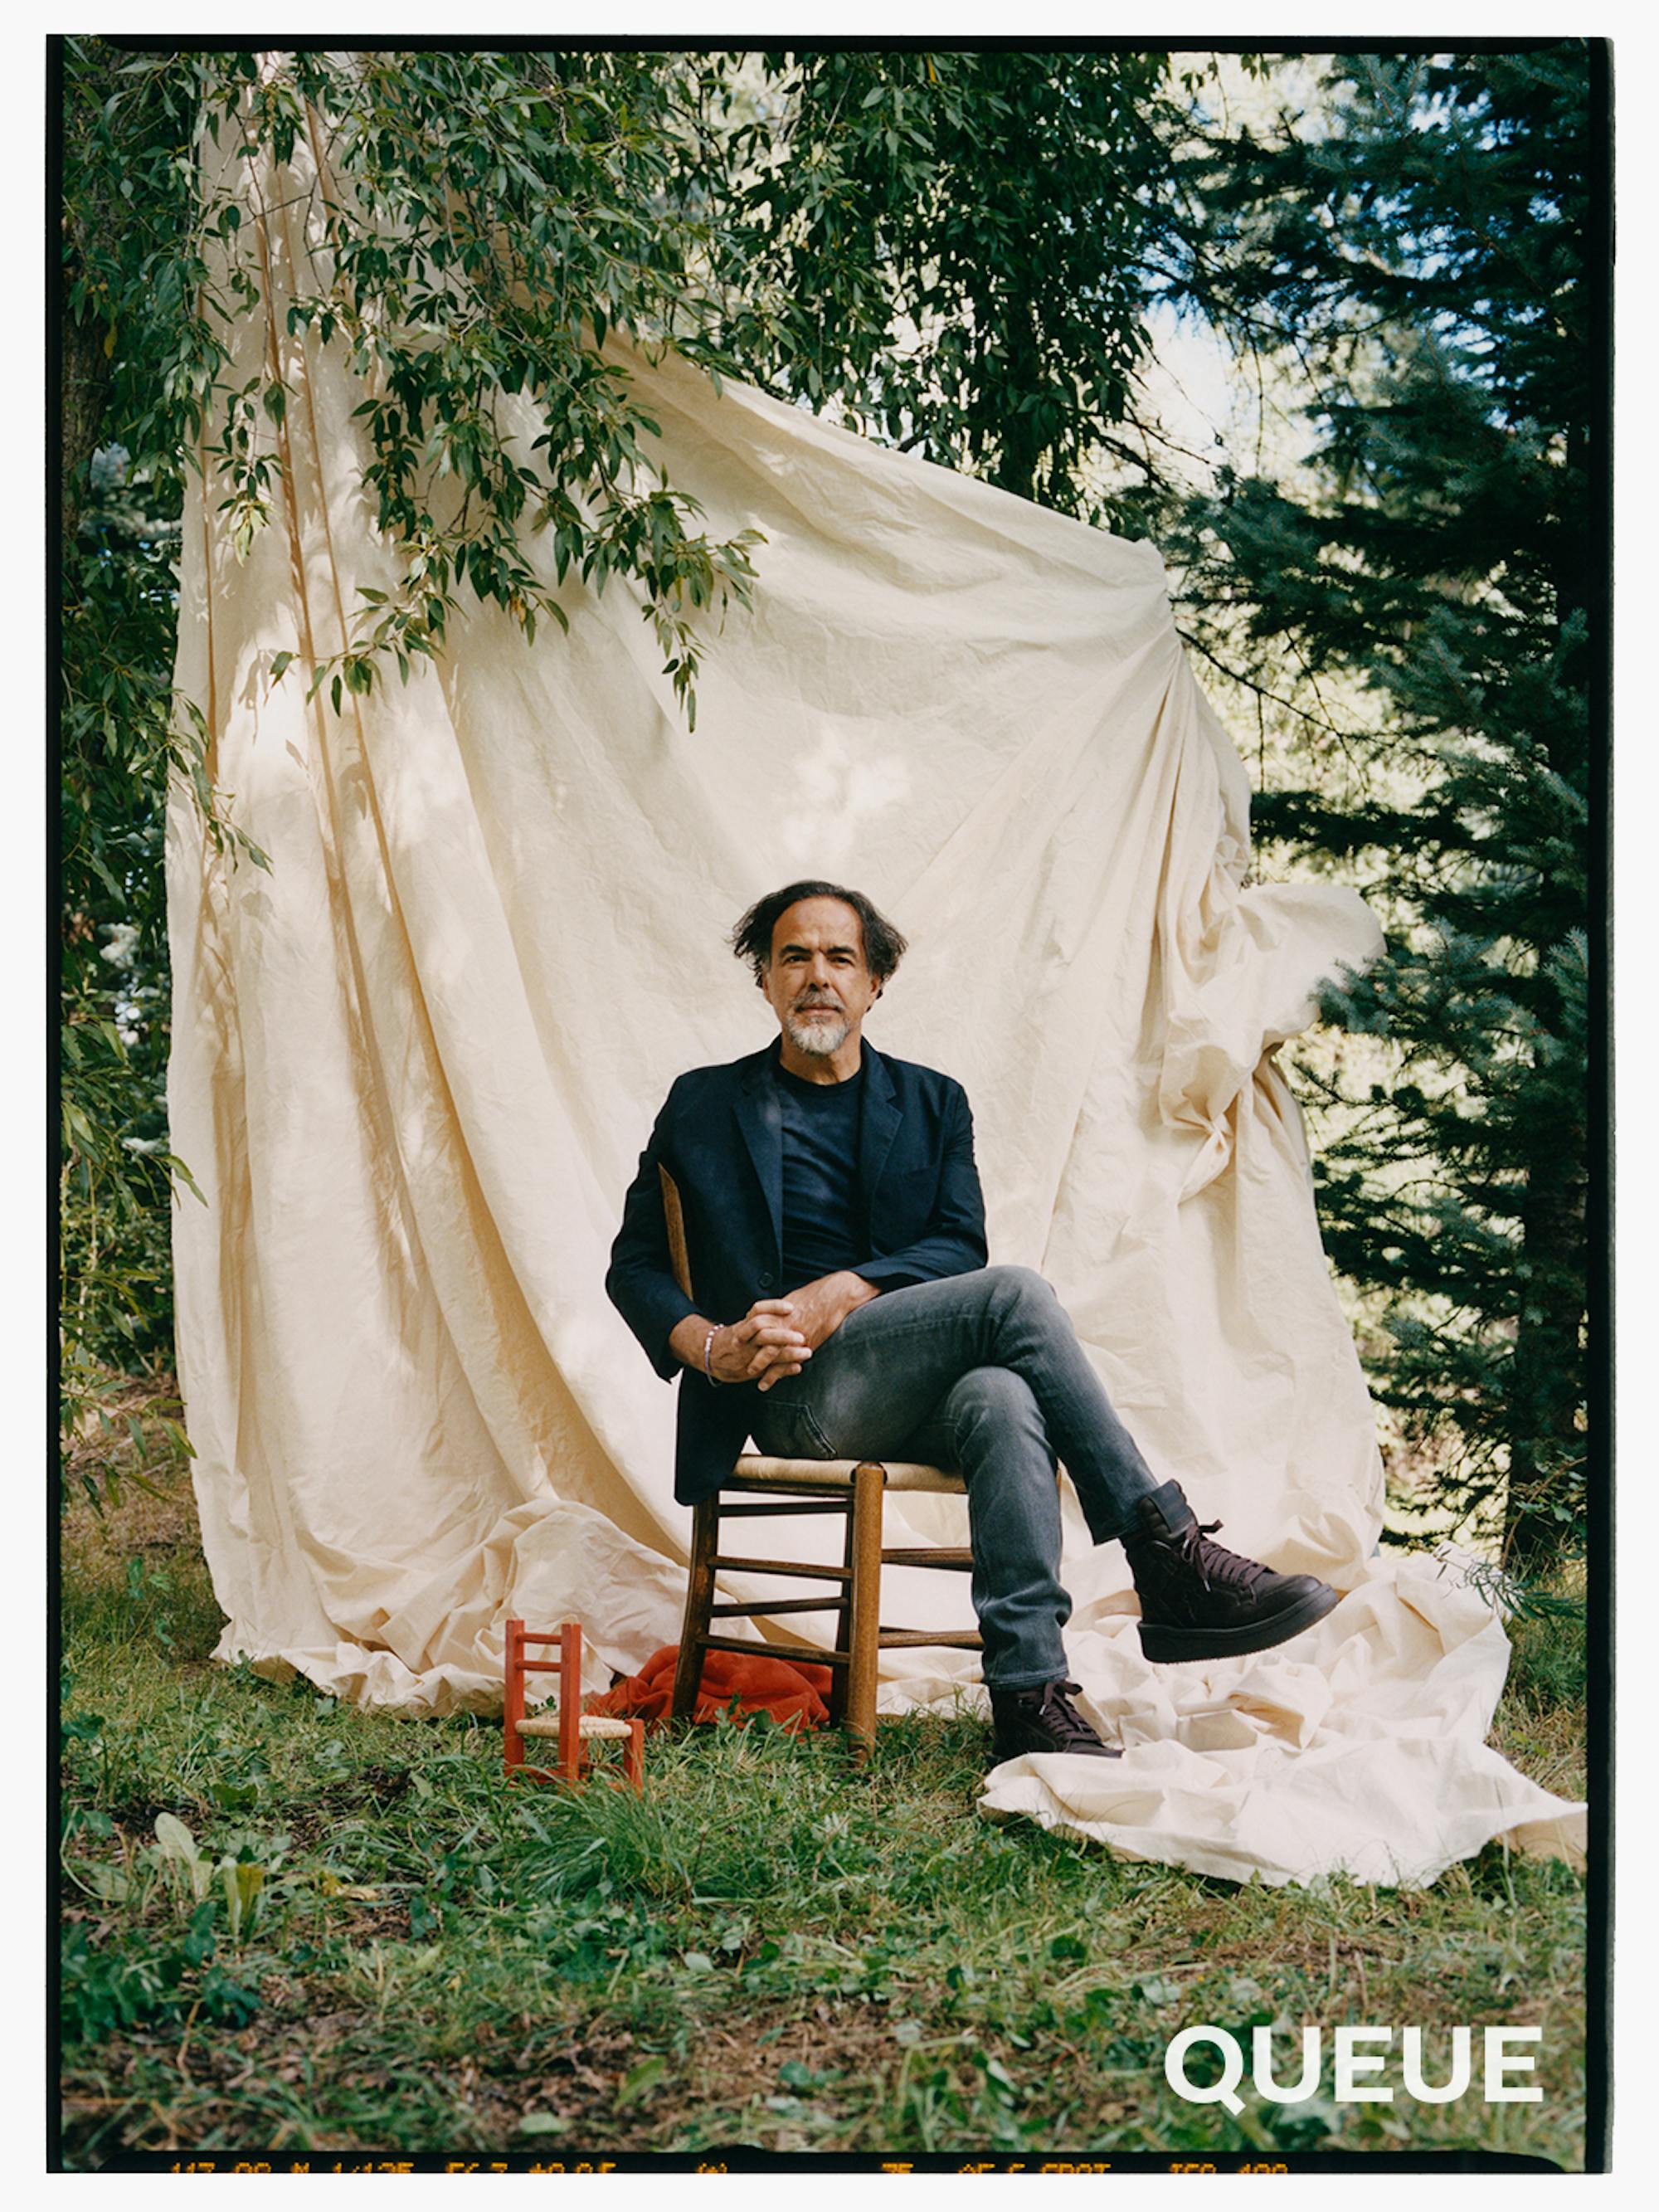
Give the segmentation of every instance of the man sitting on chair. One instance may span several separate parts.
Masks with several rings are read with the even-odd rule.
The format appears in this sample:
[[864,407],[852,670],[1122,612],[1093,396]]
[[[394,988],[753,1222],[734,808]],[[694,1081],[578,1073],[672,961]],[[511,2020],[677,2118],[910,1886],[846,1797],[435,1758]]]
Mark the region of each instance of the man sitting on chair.
[[[721,1487],[750,1435],[763,1454],[795,1458],[904,1459],[958,1471],[967,1485],[976,1610],[999,1759],[1033,1751],[1115,1756],[1073,1705],[1060,1632],[1072,1607],[1060,1581],[1061,1519],[1054,1470],[1063,1462],[1096,1542],[1122,1540],[1140,1603],[1142,1649],[1155,1662],[1219,1658],[1271,1649],[1315,1623],[1337,1603],[1337,1592],[1311,1576],[1281,1576],[1213,1542],[1176,1481],[1158,1482],[1117,1414],[1048,1283],[1023,1267],[989,1267],[969,1105],[961,1085],[939,1072],[878,1054],[861,1038],[862,1022],[906,950],[905,940],[860,892],[808,880],[763,897],[737,924],[732,946],[753,969],[781,1033],[763,1052],[680,1076],[659,1113],[628,1195],[606,1280],[609,1294],[662,1376],[681,1371],[675,1495],[691,1504]],[[697,1304],[678,1286],[671,1258],[659,1168],[678,1185]]]

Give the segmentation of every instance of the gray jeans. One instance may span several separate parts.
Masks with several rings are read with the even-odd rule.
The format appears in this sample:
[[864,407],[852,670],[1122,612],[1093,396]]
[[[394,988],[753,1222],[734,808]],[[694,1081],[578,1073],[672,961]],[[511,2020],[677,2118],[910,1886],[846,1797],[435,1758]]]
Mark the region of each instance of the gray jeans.
[[1051,1286],[1033,1270],[1000,1266],[886,1293],[854,1310],[798,1375],[756,1396],[753,1437],[763,1453],[789,1458],[902,1458],[958,1471],[967,1481],[973,1559],[972,1594],[982,1637],[984,1680],[1000,1689],[1030,1686],[1064,1677],[1066,1669],[1060,1631],[1072,1608],[1060,1577],[1061,1522],[1054,1468],[1063,1461],[1096,1542],[1111,1540],[1129,1527],[1137,1501],[1160,1487],[1114,1409]]

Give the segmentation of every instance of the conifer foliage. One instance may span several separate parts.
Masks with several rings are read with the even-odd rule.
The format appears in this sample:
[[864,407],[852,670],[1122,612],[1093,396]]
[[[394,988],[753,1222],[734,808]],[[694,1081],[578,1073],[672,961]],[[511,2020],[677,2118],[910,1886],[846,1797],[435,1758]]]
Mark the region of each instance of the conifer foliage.
[[1389,1079],[1334,1085],[1348,1109],[1346,1133],[1316,1164],[1327,1247],[1341,1269],[1387,1294],[1391,1340],[1374,1382],[1441,1462],[1431,1504],[1502,1524],[1508,1566],[1525,1576],[1577,1547],[1585,1508],[1586,1214],[1591,1151],[1585,1078],[1591,1001],[1592,626],[1605,565],[1595,512],[1599,272],[1593,238],[1592,61],[1582,46],[1522,53],[1401,61],[1344,56],[1328,70],[1317,122],[1301,115],[1190,156],[1188,186],[1213,228],[1187,265],[1192,293],[1248,346],[1280,354],[1310,391],[1310,492],[1235,476],[1200,514],[1204,550],[1187,582],[1196,619],[1230,621],[1294,679],[1312,734],[1304,757],[1331,753],[1321,684],[1363,684],[1376,710],[1358,749],[1360,794],[1338,804],[1317,775],[1257,800],[1257,828],[1300,850],[1360,861],[1392,929],[1382,963],[1329,998],[1328,1014],[1389,1042]]

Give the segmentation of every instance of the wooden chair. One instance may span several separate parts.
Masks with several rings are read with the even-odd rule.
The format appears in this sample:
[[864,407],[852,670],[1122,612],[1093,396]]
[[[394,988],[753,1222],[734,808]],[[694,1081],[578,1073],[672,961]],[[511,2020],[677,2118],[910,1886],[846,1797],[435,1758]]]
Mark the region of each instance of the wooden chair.
[[[720,1492],[695,1506],[688,1591],[672,1706],[676,1718],[694,1711],[705,1655],[711,1650],[768,1656],[831,1668],[830,1715],[866,1753],[874,1741],[878,1657],[882,1650],[918,1647],[980,1650],[978,1631],[915,1630],[883,1626],[879,1616],[882,1570],[889,1565],[971,1572],[972,1553],[967,1547],[884,1547],[884,1498],[889,1491],[966,1496],[963,1478],[932,1467],[899,1462],[785,1460],[744,1455]],[[830,1565],[760,1556],[748,1545],[738,1553],[721,1549],[720,1522],[802,1515],[842,1515],[846,1525],[841,1564]],[[757,1644],[719,1632],[720,1621],[825,1611],[837,1613],[836,1646],[827,1650],[802,1644]],[[741,1603],[715,1601],[716,1577],[724,1571],[827,1583],[833,1587],[828,1595]],[[679,1195],[665,1169],[661,1176],[672,1261],[679,1286],[690,1297],[691,1279]]]
[[[586,1714],[581,1711],[581,1632],[578,1624],[566,1623],[554,1633],[529,1632],[516,1617],[506,1624],[504,1726],[504,1766],[507,1772],[538,1781],[562,1780],[579,1787],[587,1764],[582,1745],[588,1740],[625,1740],[621,1779],[641,1793],[643,1777],[643,1722]],[[560,1692],[556,1715],[526,1716],[526,1675],[532,1672],[557,1672]],[[526,1765],[523,1738],[557,1739],[558,1761],[552,1770]],[[557,1658],[531,1656],[526,1647],[558,1644]]]

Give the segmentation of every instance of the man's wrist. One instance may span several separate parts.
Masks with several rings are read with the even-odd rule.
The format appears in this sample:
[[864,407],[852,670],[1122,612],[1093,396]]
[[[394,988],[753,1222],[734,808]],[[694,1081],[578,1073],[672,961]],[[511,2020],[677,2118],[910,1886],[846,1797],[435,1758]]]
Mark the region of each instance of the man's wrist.
[[711,1323],[704,1316],[694,1313],[684,1316],[669,1334],[669,1349],[683,1366],[700,1373],[708,1373],[707,1361],[714,1337],[723,1325]]

